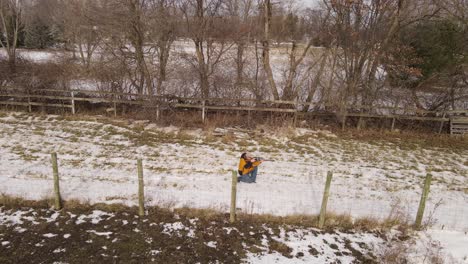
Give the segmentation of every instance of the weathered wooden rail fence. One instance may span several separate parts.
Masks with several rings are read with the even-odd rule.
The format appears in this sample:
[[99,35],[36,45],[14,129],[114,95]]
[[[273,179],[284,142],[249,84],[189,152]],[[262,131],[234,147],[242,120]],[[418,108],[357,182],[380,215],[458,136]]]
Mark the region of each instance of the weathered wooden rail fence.
[[459,134],[468,134],[468,116],[455,116],[451,118],[450,119],[450,134],[454,135]]
[[161,111],[172,109],[195,109],[201,111],[201,121],[206,121],[208,111],[212,112],[223,111],[239,111],[251,113],[257,112],[285,113],[292,116],[294,125],[296,125],[297,119],[301,117],[326,115],[339,117],[344,128],[348,117],[363,119],[369,119],[374,118],[391,120],[391,129],[394,129],[396,120],[409,120],[433,122],[440,122],[439,134],[446,123],[451,125],[450,131],[454,134],[461,134],[468,133],[468,109],[445,111],[429,111],[411,107],[375,106],[363,106],[357,105],[344,109],[342,105],[322,105],[318,111],[302,111],[306,105],[311,109],[316,105],[312,103],[298,101],[270,100],[261,100],[241,98],[212,98],[180,97],[169,95],[153,96],[130,93],[125,93],[89,90],[72,90],[38,89],[33,90],[17,89],[2,89],[0,93],[0,105],[24,106],[31,112],[33,107],[53,107],[65,109],[70,109],[72,114],[77,113],[78,105],[84,102],[105,104],[107,112],[111,112],[116,116],[118,112],[118,107],[124,105],[154,109],[157,118],[161,117]]

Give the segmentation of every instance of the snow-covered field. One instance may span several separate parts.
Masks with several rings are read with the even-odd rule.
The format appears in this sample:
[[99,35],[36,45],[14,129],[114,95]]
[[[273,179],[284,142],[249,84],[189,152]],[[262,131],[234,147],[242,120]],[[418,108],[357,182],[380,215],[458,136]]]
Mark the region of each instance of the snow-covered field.
[[[219,137],[213,136],[212,131],[194,130],[181,130],[175,127],[160,127],[142,122],[134,122],[91,118],[69,119],[58,116],[0,112],[0,193],[32,199],[41,199],[51,197],[53,192],[50,152],[58,152],[61,190],[64,199],[77,199],[87,202],[123,203],[134,206],[137,202],[137,181],[136,158],[143,158],[146,196],[146,204],[180,207],[212,208],[227,212],[229,208],[232,170],[236,170],[238,158],[244,150],[275,161],[263,163],[260,169],[256,184],[240,183],[238,191],[238,207],[246,213],[265,213],[277,215],[300,214],[318,214],[327,170],[334,172],[328,209],[333,212],[349,214],[353,217],[365,217],[386,218],[391,214],[414,221],[425,175],[431,171],[433,178],[424,220],[431,223],[435,230],[449,230],[458,231],[460,241],[468,248],[465,234],[468,230],[468,148],[437,148],[397,141],[370,140],[366,141],[341,138],[329,132],[303,129],[284,129],[274,133],[268,129],[251,131],[236,129],[215,129]],[[462,255],[459,260],[467,256],[458,249],[454,254]]]
[[[55,52],[53,51],[35,50],[17,49],[18,57],[19,57],[23,59],[37,63],[44,63],[56,60],[60,55],[62,53]],[[0,49],[0,58],[5,58],[7,57],[7,53],[5,49]]]

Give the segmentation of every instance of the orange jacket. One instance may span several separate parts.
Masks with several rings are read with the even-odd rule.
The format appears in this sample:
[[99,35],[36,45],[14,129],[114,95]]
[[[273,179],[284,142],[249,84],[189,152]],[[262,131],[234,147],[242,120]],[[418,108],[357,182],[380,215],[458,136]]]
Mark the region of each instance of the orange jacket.
[[262,162],[258,161],[253,162],[247,161],[243,158],[240,158],[240,160],[238,170],[240,176],[241,174],[241,176],[249,173],[255,169],[255,167],[259,166],[261,163]]

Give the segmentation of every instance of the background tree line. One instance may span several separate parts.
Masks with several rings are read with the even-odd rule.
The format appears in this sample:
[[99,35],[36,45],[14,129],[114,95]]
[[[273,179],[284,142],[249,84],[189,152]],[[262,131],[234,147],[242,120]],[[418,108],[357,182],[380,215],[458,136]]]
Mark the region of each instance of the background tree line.
[[[0,42],[4,52],[1,57],[0,88],[15,85],[29,86],[33,88],[42,86],[69,87],[78,80],[92,81],[97,89],[124,92],[131,91],[149,95],[171,94],[185,96],[220,97],[250,97],[258,99],[298,100],[312,103],[303,107],[304,111],[314,110],[355,111],[368,112],[376,105],[412,106],[423,109],[436,110],[465,107],[468,100],[467,56],[468,48],[468,3],[463,0],[373,0],[323,0],[314,8],[302,9],[296,1],[249,0],[0,0]],[[36,65],[19,59],[17,48],[54,50],[64,56],[48,64]],[[30,81],[31,71],[40,81]]]

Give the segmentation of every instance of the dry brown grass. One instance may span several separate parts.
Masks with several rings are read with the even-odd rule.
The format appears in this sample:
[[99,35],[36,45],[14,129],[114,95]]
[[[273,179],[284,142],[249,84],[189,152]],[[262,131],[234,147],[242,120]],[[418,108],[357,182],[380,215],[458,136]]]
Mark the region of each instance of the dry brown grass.
[[2,193],[1,195],[0,193],[0,206],[8,208],[19,208],[23,207],[40,208],[49,208],[53,206],[54,202],[53,198],[47,198],[39,200],[29,200],[18,197],[17,197],[6,195]]
[[455,137],[445,134],[440,134],[414,131],[401,131],[397,132],[393,131],[372,129],[359,130],[352,128],[343,131],[335,131],[341,138],[348,139],[352,139],[372,143],[383,140],[392,143],[397,144],[406,148],[424,147],[427,148],[442,148],[454,150],[465,150],[468,143],[468,137]]
[[[324,229],[329,230],[336,229],[349,230],[353,229],[358,230],[366,230],[368,231],[382,229],[389,229],[397,226],[402,232],[406,233],[410,226],[402,219],[396,219],[396,217],[390,217],[382,221],[371,217],[366,217],[354,219],[348,214],[337,214],[332,212],[328,212],[326,217]],[[278,216],[267,214],[253,214],[239,213],[236,217],[240,220],[245,220],[254,223],[261,224],[266,223],[280,225],[287,225],[307,227],[318,227],[318,215],[300,215]],[[95,209],[112,212],[138,212],[137,207],[130,207],[119,203],[107,204],[105,203],[91,204],[87,201],[83,201],[75,199],[63,201],[63,210],[86,210]],[[51,208],[55,202],[52,198],[48,198],[36,201],[0,194],[0,206],[11,208],[29,207],[34,208]],[[215,209],[197,209],[186,207],[174,209],[173,212],[187,217],[204,219],[208,221],[215,220],[227,220],[230,214],[225,214]],[[164,207],[147,207],[148,212],[157,211],[173,211]]]
[[174,209],[175,213],[183,215],[189,218],[197,218],[204,219],[209,221],[223,219],[227,216],[214,209],[196,209],[187,207],[183,207],[181,208]]
[[354,226],[354,228],[362,230],[374,230],[382,227],[383,226],[381,225],[386,226],[384,222],[383,224],[380,220],[373,217],[363,217],[355,220],[353,224]]
[[[397,219],[397,215],[392,216],[382,221],[374,218],[368,217],[354,219],[348,214],[337,214],[332,212],[328,212],[325,221],[324,229],[327,230],[339,229],[344,230],[364,230],[368,231],[388,229],[396,227],[403,233],[406,234],[410,227],[403,219]],[[285,216],[276,216],[268,214],[256,214],[238,213],[237,218],[241,221],[247,221],[251,223],[260,224],[266,223],[276,225],[286,225],[306,227],[318,227],[318,215],[304,215],[300,214]],[[172,212],[192,218],[198,218],[210,221],[214,220],[219,221],[227,221],[229,218],[229,214],[222,213],[218,210],[214,209],[198,209],[186,207],[174,209],[163,207],[147,207],[146,209],[150,214],[157,211],[158,213],[162,211]],[[63,210],[74,210],[85,211],[95,209],[112,212],[138,212],[137,206],[130,207],[119,203],[105,204],[107,203],[90,204],[89,201],[83,201],[74,199],[62,201],[63,206]],[[54,199],[49,197],[38,201],[24,199],[3,194],[0,194],[0,206],[11,209],[24,207],[37,208],[52,208],[54,204]]]
[[381,256],[380,260],[382,264],[395,264],[408,263],[409,248],[406,244],[399,242],[400,243],[395,243],[387,245],[387,247],[383,248],[379,255]]
[[69,200],[63,201],[63,208],[66,210],[82,209],[89,208],[90,206],[89,202],[75,199],[71,199]]
[[352,217],[348,214],[338,214],[331,212],[327,212],[325,219],[324,229],[328,229],[341,228],[346,230],[353,229],[354,225]]
[[382,247],[378,253],[380,257],[379,263],[386,264],[391,264],[412,263],[416,260],[414,258],[416,255],[421,263],[431,264],[458,263],[453,260],[449,258],[445,258],[442,251],[442,247],[433,242],[432,239],[422,240],[422,246],[418,247],[413,247],[414,243],[414,239],[406,240],[407,239],[399,240],[397,239],[387,243],[385,247]]
[[281,225],[285,224],[288,225],[297,225],[307,227],[314,227],[318,226],[318,216],[310,215],[300,215],[280,216],[276,216],[269,214],[251,214],[241,213],[237,215],[238,219],[244,219],[256,223],[269,223]]
[[[348,214],[338,214],[331,212],[327,212],[327,215],[325,219],[324,229],[327,230],[337,229],[348,230],[363,230],[367,231],[380,230],[387,230],[395,227],[405,235],[411,226],[402,219],[398,220],[394,218],[381,220],[370,217],[353,218]],[[287,225],[307,227],[318,227],[318,223],[319,215],[299,215],[277,216],[266,214],[238,214],[238,219],[245,219],[252,222],[261,223],[268,223],[282,225]]]

